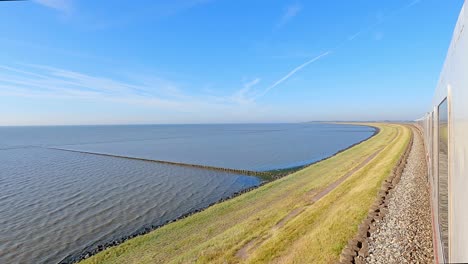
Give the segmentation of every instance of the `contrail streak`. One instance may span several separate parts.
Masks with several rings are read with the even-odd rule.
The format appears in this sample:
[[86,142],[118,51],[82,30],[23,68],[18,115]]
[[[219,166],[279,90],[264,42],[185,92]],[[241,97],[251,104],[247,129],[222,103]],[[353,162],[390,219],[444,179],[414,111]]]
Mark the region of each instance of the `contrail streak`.
[[288,79],[302,69],[312,63],[330,54],[336,50],[340,48],[348,42],[352,41],[364,33],[371,30],[377,26],[383,23],[389,19],[397,15],[403,11],[416,5],[424,0],[413,0],[408,4],[391,12],[388,16],[383,18],[375,23],[371,24],[363,29],[352,35],[348,37],[348,38],[341,42],[333,48],[306,62],[297,67],[291,71],[272,85],[267,88],[261,93],[255,96],[255,99],[261,97],[265,95],[272,89],[276,87]]
[[256,96],[258,97],[262,97],[272,89],[274,88],[294,75],[294,74],[310,64],[330,54],[331,52],[332,51],[327,51],[312,59],[302,64],[291,71],[286,75],[270,86],[262,93]]

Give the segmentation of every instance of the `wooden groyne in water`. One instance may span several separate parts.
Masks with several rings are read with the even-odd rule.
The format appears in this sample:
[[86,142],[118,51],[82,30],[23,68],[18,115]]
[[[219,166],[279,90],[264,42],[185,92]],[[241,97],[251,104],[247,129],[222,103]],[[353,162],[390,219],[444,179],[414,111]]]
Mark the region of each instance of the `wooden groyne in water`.
[[269,181],[286,175],[301,169],[306,166],[301,166],[284,169],[273,170],[267,171],[257,171],[236,169],[219,167],[204,165],[176,162],[160,160],[132,157],[110,154],[94,152],[75,150],[61,148],[51,147],[46,147],[48,149],[71,152],[109,157],[126,159],[131,160],[135,160],[147,162],[152,162],[162,164],[179,166],[186,167],[209,170],[216,171],[220,171],[230,173],[239,174],[258,177],[264,180]]

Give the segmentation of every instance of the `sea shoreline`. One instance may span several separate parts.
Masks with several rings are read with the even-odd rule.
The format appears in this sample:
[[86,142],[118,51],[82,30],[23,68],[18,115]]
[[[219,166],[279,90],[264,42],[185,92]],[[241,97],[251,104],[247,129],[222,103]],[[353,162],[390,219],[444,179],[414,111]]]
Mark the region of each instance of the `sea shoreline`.
[[[341,124],[347,124],[355,126],[362,126],[369,127],[374,129],[374,133],[367,138],[353,144],[336,152],[329,156],[305,165],[275,170],[259,172],[245,170],[240,170],[200,165],[189,164],[165,161],[153,160],[106,154],[95,153],[55,148],[51,149],[79,153],[112,157],[121,158],[166,164],[218,171],[230,172],[242,174],[249,176],[254,176],[263,180],[259,185],[247,188],[243,190],[236,192],[229,196],[218,200],[206,206],[183,214],[173,219],[158,225],[150,225],[142,227],[132,234],[115,239],[103,244],[91,245],[80,251],[80,253],[70,255],[61,260],[59,263],[67,264],[72,263],[77,263],[109,248],[117,246],[133,238],[147,234],[169,224],[186,218],[190,216],[203,211],[217,204],[222,203],[259,188],[264,185],[271,182],[282,178],[316,164],[332,158],[341,153],[367,141],[373,138],[380,133],[380,128],[371,124],[362,124],[340,123]],[[247,174],[241,172],[248,172]]]

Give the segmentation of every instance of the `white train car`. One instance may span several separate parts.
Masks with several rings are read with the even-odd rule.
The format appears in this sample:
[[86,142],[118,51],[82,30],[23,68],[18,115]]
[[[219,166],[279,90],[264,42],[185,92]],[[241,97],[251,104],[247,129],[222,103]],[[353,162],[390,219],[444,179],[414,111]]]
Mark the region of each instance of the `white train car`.
[[445,63],[434,96],[431,111],[417,121],[424,135],[428,166],[428,180],[430,184],[432,203],[435,259],[435,263],[468,263],[468,131],[468,28],[464,28],[468,20],[468,11],[464,6],[461,11],[447,55]]

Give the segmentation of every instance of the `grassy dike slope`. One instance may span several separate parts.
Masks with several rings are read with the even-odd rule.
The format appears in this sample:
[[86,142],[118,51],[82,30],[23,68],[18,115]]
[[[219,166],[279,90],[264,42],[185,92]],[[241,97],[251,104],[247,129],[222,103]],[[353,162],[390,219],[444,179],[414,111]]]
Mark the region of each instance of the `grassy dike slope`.
[[[146,235],[132,239],[118,246],[111,248],[83,261],[83,263],[259,263],[265,262],[290,263],[328,263],[338,260],[340,252],[357,231],[357,227],[366,216],[369,208],[375,199],[382,182],[389,174],[403,152],[411,137],[411,132],[406,126],[395,124],[369,124],[381,129],[380,133],[368,140],[333,157],[230,200],[213,206],[204,211],[179,221],[169,224]],[[365,163],[363,167],[356,171],[343,182],[319,199],[316,198],[326,188],[355,168]]]

